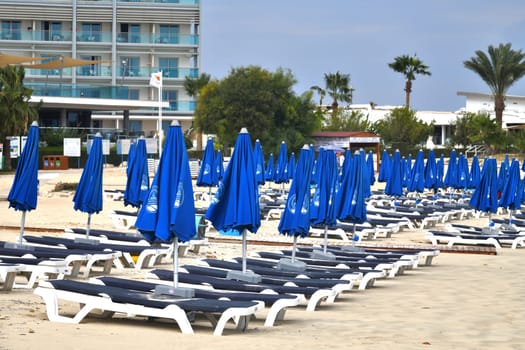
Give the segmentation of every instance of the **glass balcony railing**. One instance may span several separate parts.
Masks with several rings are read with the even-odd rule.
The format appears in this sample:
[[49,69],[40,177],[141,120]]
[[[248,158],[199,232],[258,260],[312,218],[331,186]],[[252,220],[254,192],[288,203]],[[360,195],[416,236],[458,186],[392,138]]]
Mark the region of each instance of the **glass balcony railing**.
[[[122,32],[117,35],[117,44],[147,44],[170,45],[187,45],[192,46],[199,45],[199,36],[187,34],[173,34],[169,35],[159,34],[147,34]],[[23,30],[17,30],[15,31],[0,31],[0,40],[14,40],[33,41],[72,42],[72,33],[69,31]],[[82,43],[112,43],[112,36],[111,32],[77,32],[76,35],[77,42]]]
[[199,39],[198,35],[182,34],[173,34],[169,35],[165,34],[145,34],[139,33],[121,32],[117,34],[117,43],[121,43],[123,44],[127,43],[136,44],[160,44],[183,45],[199,45]]
[[[25,83],[25,86],[32,89],[33,91],[32,95],[37,96],[69,97],[72,98],[77,97],[109,99],[130,99],[129,88],[125,86],[106,86],[87,84],[69,84],[47,83]],[[163,108],[163,110],[170,111],[180,111],[189,112],[195,110],[195,101],[169,100],[169,108]]]
[[163,77],[168,78],[172,78],[179,79],[187,77],[193,78],[197,78],[199,75],[199,69],[195,68],[160,68],[156,67],[152,68],[148,67],[147,68],[141,67],[131,67],[121,66],[119,69],[119,77],[129,77],[150,78],[152,73],[155,73],[161,71],[163,72]]
[[36,41],[53,41],[57,42],[64,41],[71,41],[72,39],[71,31],[47,30],[21,30],[17,31],[0,31],[0,38],[3,40],[13,40]]
[[[125,2],[132,3],[130,2],[137,3],[166,3],[175,4],[175,3],[191,5],[198,5],[200,0],[117,0],[117,2]],[[104,1],[102,0],[97,0],[100,1]]]
[[66,77],[71,77],[72,75],[72,70],[71,68],[55,69],[35,69],[27,68],[26,66],[25,71],[26,76],[40,76],[61,77],[59,76]]
[[[151,74],[159,71],[163,71],[163,77],[167,79],[182,79],[186,77],[194,78],[198,78],[199,74],[199,69],[195,68],[172,68],[168,69],[152,68],[130,68],[121,66],[117,73],[117,79],[138,78],[149,79]],[[103,77],[108,78],[112,76],[112,68],[108,66],[89,65],[74,68],[77,76],[80,77]],[[26,76],[51,77],[71,77],[73,68],[37,69],[25,68]]]
[[125,86],[98,86],[89,84],[75,84],[43,83],[25,83],[25,86],[32,89],[33,91],[32,95],[37,96],[71,97],[84,97],[95,98],[118,99],[126,99],[129,94],[129,89]]

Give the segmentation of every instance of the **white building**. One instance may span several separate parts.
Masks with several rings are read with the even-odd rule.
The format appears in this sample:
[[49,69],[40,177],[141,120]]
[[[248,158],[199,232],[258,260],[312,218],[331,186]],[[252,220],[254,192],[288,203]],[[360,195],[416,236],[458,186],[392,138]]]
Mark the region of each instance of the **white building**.
[[185,77],[198,77],[200,73],[200,45],[199,41],[200,5],[199,0],[39,0],[14,1],[0,0],[0,53],[8,55],[24,56],[39,59],[27,66],[24,84],[33,89],[33,101],[43,101],[40,117],[41,127],[66,127],[87,129],[115,134],[155,136],[158,128],[158,89],[149,85],[151,73],[162,71],[163,79],[162,99],[165,107],[162,112],[162,128],[166,131],[172,120],[177,119],[185,129],[189,127],[193,118],[194,102],[186,93],[183,86]]
[[[505,104],[505,109],[503,113],[502,124],[502,128],[509,129],[523,127],[525,124],[525,96],[506,95]],[[495,118],[493,94],[476,93],[459,91],[457,95],[466,97],[466,103],[465,108],[460,110],[462,112],[486,113]]]
[[[485,113],[495,118],[493,95],[489,94],[467,92],[459,91],[457,94],[466,98],[465,107],[453,112],[427,111],[416,111],[417,118],[426,123],[433,123],[435,127],[434,133],[430,144],[438,148],[442,148],[446,146],[452,132],[456,119],[466,112],[477,113]],[[503,123],[502,125],[504,129],[522,128],[525,126],[525,96],[517,96],[507,95],[505,103],[506,106],[503,115]],[[368,117],[369,122],[374,123],[382,119],[395,108],[399,108],[404,106],[381,106],[366,104],[353,104],[348,106],[344,107],[344,111],[359,111]]]

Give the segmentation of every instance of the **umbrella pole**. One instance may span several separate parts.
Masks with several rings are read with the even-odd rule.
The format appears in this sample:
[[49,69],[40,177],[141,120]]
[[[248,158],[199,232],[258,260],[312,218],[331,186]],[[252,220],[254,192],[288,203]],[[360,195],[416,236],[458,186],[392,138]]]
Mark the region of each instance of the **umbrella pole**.
[[244,229],[242,235],[242,272],[243,274],[246,273],[247,267],[246,269],[246,264],[247,246],[247,240],[246,229]]
[[354,249],[355,245],[355,235],[356,227],[356,223],[353,223],[353,229],[352,242],[352,246]]
[[22,245],[23,235],[24,234],[25,220],[26,211],[22,211],[21,223],[19,237],[19,244]]
[[296,249],[297,239],[297,235],[294,235],[293,242],[292,252],[291,259],[292,263],[295,262]]
[[326,255],[327,251],[328,237],[328,231],[327,233],[328,227],[328,225],[325,225],[324,232],[324,246],[323,251]]
[[92,213],[88,213],[88,216],[86,230],[86,238],[90,239],[89,238],[90,230],[91,214]]
[[174,270],[173,284],[174,288],[177,288],[178,286],[178,238],[176,237],[175,236],[173,246],[174,244],[173,261],[173,272]]

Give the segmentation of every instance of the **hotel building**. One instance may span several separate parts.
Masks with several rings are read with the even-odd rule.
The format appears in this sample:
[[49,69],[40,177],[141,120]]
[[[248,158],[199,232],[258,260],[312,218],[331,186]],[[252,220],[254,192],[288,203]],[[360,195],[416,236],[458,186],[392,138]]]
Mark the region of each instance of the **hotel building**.
[[[33,89],[33,102],[43,101],[40,113],[40,127],[65,127],[93,132],[100,131],[113,141],[117,138],[141,135],[152,137],[157,135],[158,121],[162,119],[162,127],[165,133],[172,120],[178,120],[185,130],[191,126],[195,102],[186,92],[183,86],[186,77],[198,77],[200,73],[200,40],[199,36],[200,14],[200,0],[26,0],[0,1],[0,54],[33,57],[35,61],[27,62],[24,84]],[[150,86],[151,73],[162,72],[162,90]],[[159,102],[164,106],[159,114]],[[158,95],[161,91],[162,100]]]

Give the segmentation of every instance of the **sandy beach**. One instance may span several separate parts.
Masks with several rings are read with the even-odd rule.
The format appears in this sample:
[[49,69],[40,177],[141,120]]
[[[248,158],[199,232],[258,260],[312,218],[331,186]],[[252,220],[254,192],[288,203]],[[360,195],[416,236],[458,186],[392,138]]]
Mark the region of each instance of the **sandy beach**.
[[[81,324],[64,324],[47,321],[43,300],[32,291],[19,289],[0,293],[0,349],[109,349],[113,348],[128,349],[273,349],[341,349],[345,348],[366,349],[523,349],[525,345],[525,315],[522,311],[525,282],[522,276],[523,249],[502,248],[497,250],[497,255],[440,252],[430,266],[422,266],[390,279],[381,279],[371,288],[361,291],[353,290],[346,293],[333,304],[324,303],[314,312],[306,312],[304,306],[288,309],[283,321],[271,328],[262,326],[266,310],[256,319],[250,322],[247,332],[240,333],[229,327],[221,338],[213,336],[211,327],[205,323],[195,324],[193,335],[183,335],[175,324],[121,317],[114,319],[86,318]],[[78,182],[82,170],[68,170],[56,172],[40,172],[39,200],[37,209],[26,214],[26,228],[45,228],[40,234],[62,235],[52,230],[48,233],[45,229],[63,229],[69,227],[85,227],[88,215],[73,210],[72,193],[51,192],[57,182]],[[2,175],[0,179],[0,221],[2,240],[13,241],[17,240],[21,214],[9,208],[6,197],[12,182],[12,176]],[[224,258],[241,255],[241,245],[232,243],[212,243],[197,254],[189,253],[181,259],[181,263],[198,263],[198,258],[211,257]],[[92,228],[114,229],[109,213],[113,209],[130,210],[120,201],[104,201],[104,211],[92,217]],[[391,238],[370,242],[380,244],[430,244],[424,240],[424,231],[412,230],[397,233]],[[250,239],[279,241],[289,244],[292,239],[279,236],[276,228],[278,220],[263,223],[257,235],[249,235]],[[104,173],[104,187],[108,189],[125,188],[125,168],[105,168]],[[122,270],[113,269],[111,275],[142,279],[148,271]],[[249,244],[247,252],[280,248]],[[487,217],[468,221],[473,225],[484,226]],[[321,240],[304,240],[320,244]]]

